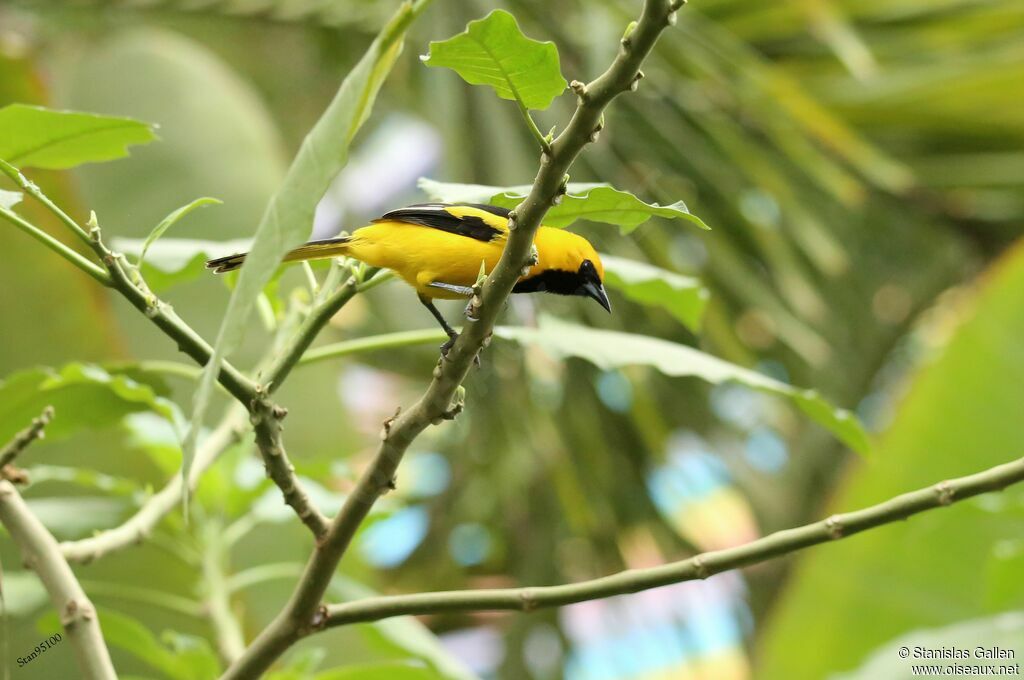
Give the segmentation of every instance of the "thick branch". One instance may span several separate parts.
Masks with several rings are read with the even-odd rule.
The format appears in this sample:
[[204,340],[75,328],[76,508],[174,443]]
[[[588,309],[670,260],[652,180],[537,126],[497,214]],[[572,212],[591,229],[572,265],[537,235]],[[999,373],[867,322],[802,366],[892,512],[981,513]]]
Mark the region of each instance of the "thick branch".
[[[147,537],[165,516],[179,506],[182,490],[182,475],[175,475],[162,489],[147,500],[135,514],[119,526],[80,540],[63,542],[59,546],[64,557],[70,562],[87,563],[111,553],[139,543]],[[246,412],[236,404],[198,448],[190,476],[190,487],[194,489],[204,471],[210,467],[225,450],[238,441],[246,424]]]
[[0,481],[0,522],[5,526],[20,550],[26,565],[37,573],[59,615],[61,623],[75,651],[82,677],[88,680],[116,680],[116,674],[104,641],[95,609],[84,592],[67,562],[63,558],[56,540],[45,527],[32,513],[13,485],[6,481]]
[[931,509],[943,507],[980,494],[1000,490],[1024,480],[1024,458],[976,474],[943,482],[895,497],[887,501],[861,510],[835,515],[817,523],[778,532],[737,547],[705,553],[688,559],[652,568],[632,570],[580,583],[557,586],[486,590],[440,592],[370,598],[328,607],[323,626],[330,627],[405,615],[502,610],[531,611],[538,608],[554,607],[649,589],[670,584],[705,578],[718,573],[762,562],[816,545],[841,539],[881,525],[892,523]]
[[426,427],[452,417],[462,408],[452,400],[479,352],[488,342],[496,320],[524,267],[529,263],[534,235],[548,209],[564,194],[568,169],[585,145],[597,138],[605,108],[619,93],[633,89],[640,76],[639,67],[682,2],[662,0],[645,0],[640,19],[628,37],[623,39],[620,52],[608,70],[590,85],[578,87],[579,105],[568,126],[541,157],[541,166],[530,193],[509,220],[510,235],[500,261],[471,305],[478,321],[468,325],[448,354],[435,368],[434,378],[423,397],[413,407],[385,423],[379,449],[324,536],[320,540],[290,601],[274,621],[261,633],[238,662],[232,665],[223,677],[227,679],[257,678],[297,639],[322,624],[322,617],[317,614],[323,595],[343,554],[375,501],[394,486],[395,472],[407,448]]

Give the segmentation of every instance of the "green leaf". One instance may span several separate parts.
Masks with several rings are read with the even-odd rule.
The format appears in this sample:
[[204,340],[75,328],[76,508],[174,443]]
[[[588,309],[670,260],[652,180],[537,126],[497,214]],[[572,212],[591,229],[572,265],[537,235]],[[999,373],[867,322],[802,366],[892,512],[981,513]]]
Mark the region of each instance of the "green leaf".
[[121,373],[114,372],[92,364],[71,363],[58,370],[49,368],[35,368],[13,374],[0,383],[0,441],[6,442],[17,432],[22,429],[49,404],[55,408],[55,417],[45,431],[48,438],[65,437],[83,429],[95,429],[111,425],[121,420],[127,414],[142,411],[151,411],[160,415],[173,424],[181,421],[180,413],[174,403],[156,394],[152,387]]
[[[630,233],[653,216],[671,219],[681,218],[704,230],[711,229],[688,210],[687,206],[681,201],[665,206],[645,202],[630,193],[607,186],[600,186],[578,193],[568,192],[559,204],[552,207],[545,216],[544,224],[553,227],[567,227],[579,219],[619,226],[622,234]],[[492,198],[495,205],[512,208],[519,204],[525,196],[517,193],[504,193]]]
[[36,573],[27,571],[3,571],[3,598],[7,615],[14,617],[23,617],[31,615],[48,601],[48,596]]
[[321,672],[313,676],[314,680],[443,680],[443,676],[436,671],[426,666],[408,662],[387,662],[383,663],[349,666]]
[[171,630],[165,630],[160,637],[163,643],[169,646],[176,659],[181,673],[180,678],[191,680],[211,680],[218,677],[221,673],[221,667],[217,656],[206,639],[195,635],[186,634]]
[[[251,244],[251,239],[238,239],[223,241],[211,241],[195,239],[183,239],[163,238],[151,244],[141,265],[141,273],[147,284],[156,293],[196,278],[205,272],[205,262],[210,259],[247,251]],[[141,239],[115,238],[112,243],[115,249],[126,254],[141,258],[145,242]]]
[[13,192],[4,190],[0,190],[0,207],[10,209],[22,201],[23,195],[19,192]]
[[203,206],[222,203],[219,199],[208,197],[203,197],[194,200],[190,203],[173,211],[162,220],[152,231],[143,242],[139,256],[139,261],[140,267],[145,261],[147,252],[154,243],[172,226],[178,221],[192,211]]
[[[300,650],[293,649],[289,655],[279,664],[279,668],[266,675],[267,680],[312,680],[314,673],[327,655],[327,650],[322,647],[308,647]],[[301,565],[297,565],[301,574]]]
[[105,161],[128,156],[127,146],[148,143],[157,138],[151,125],[133,119],[67,111],[60,111],[22,104],[12,104],[0,109],[0,157],[12,164],[22,168],[65,169],[86,163]]
[[[874,680],[878,678],[892,678],[907,677],[911,665],[925,665],[948,668],[968,664],[1018,664],[1019,653],[1024,650],[1024,614],[1012,612],[992,617],[970,620],[935,629],[918,629],[889,642],[872,653],[861,667],[852,672],[831,676],[832,680]],[[970,659],[929,659],[913,651],[919,648],[930,650],[945,649],[967,650]],[[978,647],[988,650],[995,649],[1011,651],[1015,654],[1015,658],[1006,660],[978,658],[973,655]],[[901,654],[901,647],[910,650],[910,656],[904,659]]]
[[605,273],[605,284],[621,292],[628,298],[642,304],[662,307],[683,324],[696,332],[700,327],[702,316],[710,294],[698,279],[682,275],[645,263],[603,254],[601,258]]
[[[570,183],[561,203],[550,208],[544,219],[544,225],[552,227],[566,227],[579,220],[605,223],[619,226],[623,234],[630,233],[653,216],[671,219],[684,219],[702,229],[710,229],[701,219],[691,213],[682,201],[666,206],[645,202],[628,192],[616,189],[606,184],[581,183],[575,184]],[[421,177],[417,185],[433,199],[448,202],[487,203],[501,207],[514,208],[527,196],[531,186],[498,187],[470,184],[447,184]]]
[[444,41],[431,41],[429,54],[421,57],[427,66],[452,68],[469,84],[490,86],[500,98],[519,101],[526,109],[545,110],[565,89],[567,84],[560,70],[558,51],[554,43],[532,40],[522,33],[514,17],[504,10],[494,10],[484,19],[471,21],[464,32]]
[[269,282],[286,252],[304,242],[310,234],[316,207],[331,182],[347,161],[350,143],[369,114],[378,92],[402,48],[406,29],[429,4],[429,0],[403,3],[343,82],[331,103],[306,137],[281,186],[270,202],[257,229],[251,249],[241,270],[218,333],[213,352],[194,395],[192,422],[183,449],[183,474],[188,477],[195,451],[196,438],[203,421],[221,363],[240,343],[246,332],[247,323],[265,286]]
[[99,615],[104,637],[108,644],[118,647],[175,680],[208,680],[217,676],[220,670],[216,657],[205,640],[169,631],[164,633],[164,638],[170,643],[170,648],[161,643],[146,626],[133,618],[105,608]]
[[[853,540],[806,552],[797,565],[800,578],[792,582],[773,610],[772,624],[762,632],[759,677],[824,677],[831,671],[855,668],[874,650],[911,631],[945,626],[1011,609],[1024,610],[1024,587],[1006,588],[1005,570],[1022,564],[1009,540],[1019,538],[1024,518],[1024,488],[1017,486],[921,515],[907,523],[867,532]],[[893,408],[891,425],[880,435],[872,465],[853,468],[821,515],[852,510],[943,480],[970,474],[1020,457],[1024,431],[1021,407],[1024,402],[1024,249],[1017,247],[981,274],[973,293],[963,293],[954,303],[942,297],[929,325],[913,332],[930,341],[919,370],[901,380],[897,407],[885,404],[887,416]],[[844,630],[841,641],[830,632]]]
[[41,497],[35,496],[25,500],[33,514],[58,538],[64,540],[75,539],[92,535],[97,531],[114,527],[123,519],[127,505],[124,500],[105,496],[69,496]]
[[[449,203],[490,203],[503,194],[511,194],[525,197],[531,189],[532,185],[517,185],[505,187],[488,185],[451,183],[441,182],[425,177],[420,177],[416,185],[432,200]],[[569,183],[566,190],[571,194],[581,194],[598,187],[606,187],[610,185],[602,183]]]
[[[1024,539],[1008,539],[997,542],[990,552],[990,556],[985,566],[984,581],[986,586],[985,601],[990,608],[997,610],[1003,608],[1006,602],[1024,602],[1024,580],[1020,577],[1024,570]],[[1018,516],[1024,513],[1019,512]]]
[[514,327],[497,327],[494,333],[500,337],[537,346],[557,358],[575,357],[584,359],[603,369],[610,369],[636,365],[650,366],[669,376],[693,376],[715,384],[734,381],[754,389],[788,398],[801,410],[832,433],[850,448],[860,453],[867,453],[870,447],[868,437],[856,417],[848,411],[832,406],[813,390],[802,390],[688,347],[657,338],[615,331],[593,329],[544,316],[538,328]]
[[[456,657],[443,647],[434,634],[415,618],[408,616],[385,619],[355,627],[368,644],[389,655],[400,654],[410,656],[416,661],[424,663],[439,677],[445,680],[475,680],[476,676]],[[332,581],[331,588],[338,596],[348,600],[376,595],[371,589],[350,579],[336,576]]]
[[30,482],[33,487],[45,482],[63,482],[87,488],[91,490],[113,495],[132,497],[142,494],[144,490],[140,484],[133,480],[104,474],[88,468],[48,465],[33,465],[31,471]]

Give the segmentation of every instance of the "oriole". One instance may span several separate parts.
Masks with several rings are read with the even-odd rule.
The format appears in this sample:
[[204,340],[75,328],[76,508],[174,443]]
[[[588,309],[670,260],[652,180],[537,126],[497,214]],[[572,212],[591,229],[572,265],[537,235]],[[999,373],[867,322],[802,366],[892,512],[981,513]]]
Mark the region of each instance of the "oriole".
[[[508,210],[490,205],[426,203],[391,211],[349,235],[310,242],[288,253],[284,262],[347,256],[373,266],[392,270],[416,290],[420,301],[430,311],[449,337],[441,351],[449,349],[457,335],[434,305],[433,299],[457,299],[470,297],[483,261],[487,271],[493,270],[501,255],[508,236]],[[565,230],[541,226],[534,237],[538,260],[519,280],[512,293],[542,292],[590,297],[610,313],[611,307],[603,285],[603,267],[597,252],[585,238]],[[245,253],[209,260],[206,265],[218,274],[240,268]]]

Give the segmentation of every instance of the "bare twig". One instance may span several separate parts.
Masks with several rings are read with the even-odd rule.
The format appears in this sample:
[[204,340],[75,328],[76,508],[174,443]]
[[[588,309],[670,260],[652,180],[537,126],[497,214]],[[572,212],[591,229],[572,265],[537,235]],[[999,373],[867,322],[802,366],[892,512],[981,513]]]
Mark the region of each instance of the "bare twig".
[[835,515],[815,523],[778,532],[737,547],[704,553],[688,559],[651,568],[633,570],[579,583],[556,586],[424,593],[370,598],[328,607],[322,623],[326,628],[402,615],[450,612],[470,612],[500,610],[531,611],[538,608],[553,607],[639,591],[675,583],[706,578],[714,574],[759,563],[816,545],[842,539],[878,526],[899,521],[928,510],[947,506],[974,496],[1003,489],[1024,480],[1024,458],[968,476],[950,480],[898,496],[879,504],[856,511]]
[[[182,479],[180,475],[175,475],[161,490],[148,499],[134,515],[117,527],[100,532],[91,537],[60,543],[62,555],[70,562],[89,562],[129,546],[138,544],[148,536],[162,519],[180,504]],[[236,404],[198,448],[196,458],[190,474],[190,486],[194,489],[202,473],[216,461],[219,455],[239,439],[245,427],[246,412]]]
[[227,549],[221,536],[223,528],[219,523],[211,522],[205,529],[202,563],[203,578],[202,585],[207,613],[213,628],[219,654],[226,663],[232,663],[245,651],[245,640],[241,625],[232,608],[231,601],[231,594],[227,581]]
[[602,114],[607,105],[620,93],[634,89],[640,77],[639,67],[682,3],[675,0],[645,0],[641,17],[608,70],[586,87],[587,96],[579,98],[578,106],[568,126],[551,145],[551,152],[542,154],[540,169],[529,194],[510,219],[510,235],[499,263],[482,288],[476,323],[469,324],[447,355],[434,370],[434,378],[423,397],[409,409],[385,423],[381,433],[382,442],[374,458],[319,541],[292,596],[282,612],[268,625],[241,657],[223,676],[224,680],[258,677],[297,639],[324,624],[320,603],[337,566],[358,528],[378,498],[394,486],[394,475],[407,448],[426,427],[455,416],[462,407],[454,402],[458,390],[480,350],[487,344],[499,313],[530,257],[534,235],[548,209],[565,193],[567,171],[584,146],[595,139],[595,132],[602,127]]
[[52,406],[46,406],[39,417],[32,420],[29,426],[15,435],[10,442],[0,448],[0,475],[4,474],[2,470],[9,465],[13,464],[16,458],[33,442],[44,437],[44,430],[54,416],[54,410]]
[[0,481],[0,522],[4,525],[19,548],[26,565],[38,575],[59,615],[61,623],[75,651],[82,677],[88,680],[116,680],[116,674],[104,641],[95,609],[82,589],[53,536],[31,511],[13,485],[6,481]]

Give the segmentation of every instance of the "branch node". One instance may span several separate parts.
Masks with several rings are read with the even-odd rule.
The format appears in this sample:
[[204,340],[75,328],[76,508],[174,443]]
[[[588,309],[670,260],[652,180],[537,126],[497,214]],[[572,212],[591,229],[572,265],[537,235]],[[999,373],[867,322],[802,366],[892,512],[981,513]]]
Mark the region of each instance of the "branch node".
[[579,104],[582,104],[589,100],[589,95],[587,85],[578,80],[572,80],[569,85],[573,92],[577,95]]
[[529,256],[525,263],[525,267],[529,268],[535,266],[539,263],[539,251],[534,243],[531,247],[530,255]]
[[633,92],[637,91],[640,81],[645,77],[642,71],[638,70],[636,75],[630,83],[628,87],[629,91]]
[[564,174],[562,179],[557,190],[557,195],[565,195],[567,192],[568,184],[570,180],[570,176],[568,174]]
[[933,486],[938,498],[939,505],[946,506],[952,504],[954,500],[955,490],[949,481],[943,481]]
[[313,630],[321,630],[325,629],[328,619],[328,609],[324,604],[320,604],[317,608],[310,620],[310,628]]
[[627,26],[621,39],[620,44],[623,50],[627,52],[632,48],[632,34],[637,26],[637,21],[631,21]]
[[825,527],[828,534],[833,540],[843,539],[844,529],[840,515],[833,515],[825,520]]
[[12,464],[7,464],[0,467],[0,480],[5,480],[10,482],[15,485],[24,485],[28,484],[30,480],[27,472],[23,469],[19,468]]
[[448,407],[436,420],[435,425],[439,424],[441,420],[453,420],[463,411],[465,403],[465,389],[461,384],[456,390]]
[[401,405],[395,411],[394,415],[384,420],[380,437],[382,441],[387,441],[393,424],[400,414],[401,412]]
[[514,231],[517,226],[517,218],[518,216],[515,210],[510,210],[508,214],[508,220],[507,224],[509,231]]
[[691,562],[693,566],[695,576],[702,580],[707,579],[711,574],[707,566],[699,555],[692,558]]
[[531,588],[523,588],[518,595],[521,602],[521,609],[525,612],[530,612],[538,608],[539,604],[538,604],[535,590]]
[[95,611],[87,600],[82,602],[69,598],[61,614],[61,624],[66,628],[70,628],[80,621],[91,621],[95,616]]
[[474,322],[480,319],[480,315],[479,313],[482,306],[482,299],[479,293],[475,292],[466,306],[464,313],[465,318],[469,321]]

